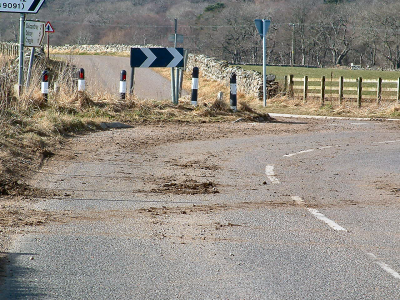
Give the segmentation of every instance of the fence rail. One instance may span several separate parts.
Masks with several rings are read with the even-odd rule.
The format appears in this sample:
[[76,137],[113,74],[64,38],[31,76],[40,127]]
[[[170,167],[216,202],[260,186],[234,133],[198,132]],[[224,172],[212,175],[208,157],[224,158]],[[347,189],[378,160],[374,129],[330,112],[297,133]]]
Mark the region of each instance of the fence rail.
[[13,57],[17,57],[19,54],[19,44],[16,43],[0,42],[0,54],[7,56]]
[[346,79],[343,77],[326,79],[324,75],[320,78],[309,78],[307,75],[302,78],[296,78],[292,75],[285,76],[285,93],[292,97],[299,97],[306,101],[310,97],[320,98],[322,106],[328,93],[330,98],[338,98],[341,105],[344,99],[357,99],[357,104],[360,108],[363,100],[375,100],[378,104],[384,100],[395,100],[400,104],[400,77],[396,80],[383,80],[382,78],[372,79],[364,79],[360,77],[356,79]]

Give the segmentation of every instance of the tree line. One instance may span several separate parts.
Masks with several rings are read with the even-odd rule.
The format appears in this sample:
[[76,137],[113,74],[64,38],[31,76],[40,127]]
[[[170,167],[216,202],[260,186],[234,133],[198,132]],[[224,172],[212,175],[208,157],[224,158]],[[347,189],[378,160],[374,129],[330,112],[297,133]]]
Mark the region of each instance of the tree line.
[[[352,63],[363,67],[400,69],[400,19],[398,15],[400,4],[398,0],[223,0],[215,1],[187,0],[46,0],[44,6],[34,18],[51,22],[56,31],[51,37],[51,43],[55,45],[72,44],[111,44],[115,43],[145,45],[149,44],[167,46],[173,46],[168,39],[174,32],[174,19],[178,19],[178,33],[184,35],[184,44],[178,44],[193,53],[200,53],[226,60],[235,64],[260,64],[262,60],[262,46],[260,37],[254,25],[254,19],[268,19],[272,22],[267,37],[267,60],[269,64],[280,65],[329,66],[346,66]],[[1,13],[0,18],[0,41],[12,41],[18,38],[18,16]]]

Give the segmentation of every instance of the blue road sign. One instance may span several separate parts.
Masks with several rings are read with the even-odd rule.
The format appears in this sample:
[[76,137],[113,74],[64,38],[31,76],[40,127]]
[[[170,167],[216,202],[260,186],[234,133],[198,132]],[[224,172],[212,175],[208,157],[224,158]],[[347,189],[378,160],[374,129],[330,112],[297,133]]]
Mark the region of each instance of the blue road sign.
[[265,33],[264,32],[263,25],[263,20],[259,19],[255,19],[255,23],[256,27],[258,30],[260,34],[261,38],[263,38],[264,34],[265,34],[266,35],[269,29],[270,25],[270,20],[264,20],[265,24]]

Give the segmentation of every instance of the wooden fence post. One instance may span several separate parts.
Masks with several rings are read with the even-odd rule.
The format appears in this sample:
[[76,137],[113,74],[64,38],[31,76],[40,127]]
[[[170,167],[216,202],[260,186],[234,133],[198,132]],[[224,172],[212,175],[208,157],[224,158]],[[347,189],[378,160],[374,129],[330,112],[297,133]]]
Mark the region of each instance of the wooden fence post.
[[381,101],[382,95],[382,78],[379,77],[377,81],[377,104],[379,105]]
[[344,80],[343,76],[340,76],[339,81],[339,104],[341,105],[343,102],[343,94],[344,84]]
[[287,94],[288,92],[288,77],[286,74],[284,77],[284,94]]
[[305,102],[307,101],[308,87],[308,76],[304,76],[304,86],[303,97],[303,101]]
[[294,96],[294,83],[293,79],[294,75],[289,75],[289,96],[293,98]]
[[397,87],[397,102],[400,103],[400,78],[398,78]]
[[325,76],[322,76],[321,81],[321,106],[323,106],[325,101]]
[[357,87],[357,103],[359,109],[361,107],[362,95],[362,77],[360,77],[358,78]]

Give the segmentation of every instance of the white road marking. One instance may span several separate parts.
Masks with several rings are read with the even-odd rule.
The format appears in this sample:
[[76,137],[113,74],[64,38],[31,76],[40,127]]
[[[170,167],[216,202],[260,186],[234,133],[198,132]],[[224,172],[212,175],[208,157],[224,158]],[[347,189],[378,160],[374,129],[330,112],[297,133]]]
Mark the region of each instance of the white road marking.
[[289,157],[304,153],[307,153],[315,151],[317,149],[307,149],[309,150],[305,150],[290,154],[284,155],[284,157]]
[[389,141],[377,142],[377,144],[381,144],[394,143],[400,142],[400,140],[393,140]]
[[290,157],[305,153],[309,153],[314,151],[319,150],[329,149],[335,147],[340,147],[337,145],[335,146],[325,146],[314,149],[310,149],[301,151],[294,153],[289,153],[291,154],[282,155],[285,157]]
[[274,166],[268,165],[267,165],[265,169],[265,172],[268,178],[271,182],[271,183],[276,184],[280,184],[280,182],[276,175],[274,171]]
[[316,209],[308,208],[307,208],[309,212],[315,216],[315,217],[324,222],[332,228],[337,231],[347,231],[346,229],[342,227],[332,220],[331,220],[317,210]]
[[[347,233],[347,230],[332,220],[331,220],[317,210],[312,208],[307,208],[308,211],[318,219],[324,222],[328,225],[333,229],[337,231],[346,231]],[[305,206],[306,204],[305,202],[301,197],[297,196],[292,196],[292,198],[298,205]]]
[[395,278],[398,279],[400,279],[400,274],[391,268],[390,266],[383,262],[379,260],[378,259],[373,253],[367,253],[375,262],[375,263],[379,266],[384,270]]

